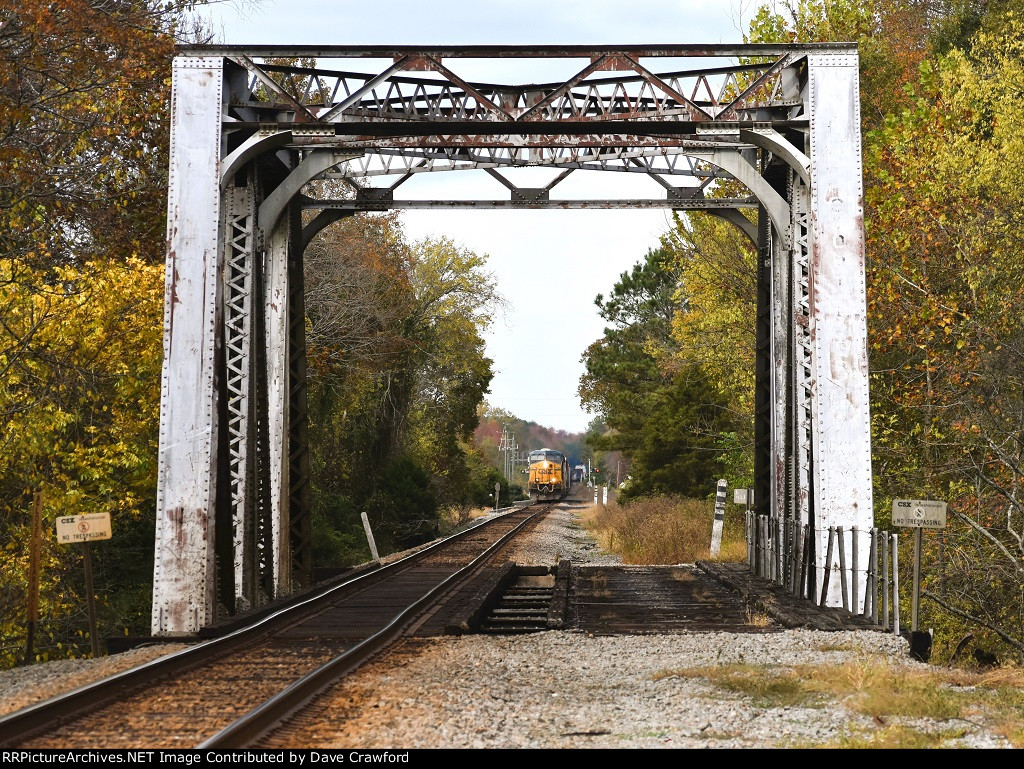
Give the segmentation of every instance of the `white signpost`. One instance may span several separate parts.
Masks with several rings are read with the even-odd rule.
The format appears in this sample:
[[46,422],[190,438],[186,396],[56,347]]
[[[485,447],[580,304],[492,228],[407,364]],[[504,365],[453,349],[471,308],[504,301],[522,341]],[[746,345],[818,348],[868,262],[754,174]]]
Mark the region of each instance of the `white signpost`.
[[[914,553],[912,607],[912,623],[911,630],[915,632],[919,631],[919,610],[922,534],[923,528],[936,529],[944,529],[946,525],[946,502],[936,500],[894,499],[892,513],[892,525],[914,529]],[[898,595],[893,599],[898,602]]]
[[105,540],[113,538],[109,512],[83,515],[58,517],[56,521],[56,539],[59,544],[67,544],[80,543],[83,557],[90,629],[90,640],[93,659],[99,656],[99,647],[91,562],[90,541]]
[[727,492],[727,479],[720,479],[717,483],[716,499],[710,550],[710,554],[711,558],[718,558],[720,554],[722,536],[724,525],[724,515]]

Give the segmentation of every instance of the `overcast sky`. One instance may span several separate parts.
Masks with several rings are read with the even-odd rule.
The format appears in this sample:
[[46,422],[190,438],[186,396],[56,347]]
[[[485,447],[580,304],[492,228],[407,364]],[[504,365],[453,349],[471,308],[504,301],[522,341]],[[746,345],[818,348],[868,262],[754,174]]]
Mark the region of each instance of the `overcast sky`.
[[[580,357],[588,345],[601,336],[604,328],[593,301],[597,293],[607,293],[619,276],[641,259],[669,226],[670,213],[660,210],[494,211],[406,211],[403,216],[407,235],[412,239],[442,234],[477,252],[489,255],[488,263],[510,305],[506,313],[497,316],[487,338],[488,354],[494,361],[495,373],[488,402],[527,420],[571,432],[583,431],[592,417],[581,408],[576,392],[583,369]],[[741,29],[754,13],[755,0],[425,0],[262,0],[258,4],[222,2],[206,13],[223,43],[242,44],[620,44],[741,43]],[[507,198],[508,192],[481,171],[420,175],[400,188],[403,198]],[[664,191],[638,174],[603,174],[577,171],[556,188],[560,197],[586,197],[595,189],[617,188],[610,196],[626,196],[624,185],[640,197],[663,197]],[[551,76],[530,77],[531,68],[544,66],[543,61],[517,63],[501,80],[551,81]],[[475,62],[473,72],[447,61],[462,76],[484,78],[509,62]],[[535,182],[507,174],[517,183],[535,186]]]

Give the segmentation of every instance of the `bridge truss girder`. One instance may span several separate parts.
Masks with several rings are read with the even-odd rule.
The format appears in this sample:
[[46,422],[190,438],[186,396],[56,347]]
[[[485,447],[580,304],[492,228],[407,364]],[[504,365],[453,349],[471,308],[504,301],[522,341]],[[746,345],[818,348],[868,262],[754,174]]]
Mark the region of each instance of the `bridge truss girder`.
[[[861,177],[856,48],[847,44],[799,45],[567,47],[184,47],[173,64],[167,267],[153,622],[154,635],[189,635],[219,618],[288,594],[311,580],[302,251],[324,226],[357,212],[408,208],[659,208],[710,212],[736,224],[757,243],[760,256],[756,404],[756,507],[764,515],[813,525],[811,581],[820,585],[828,525],[870,527],[872,514]],[[403,199],[403,184],[423,173],[487,173],[505,198],[455,200]],[[597,171],[647,176],[656,196],[576,199],[558,195],[570,175]],[[560,73],[549,83],[488,83],[456,73],[479,59],[534,59]],[[741,182],[750,195],[723,197],[713,189],[718,181]],[[742,63],[680,68],[677,62],[728,58]],[[548,176],[528,187],[512,178],[539,170]],[[281,60],[317,57],[317,66],[294,66]],[[323,189],[349,189],[349,193],[326,198]],[[757,226],[742,210],[758,210]]]

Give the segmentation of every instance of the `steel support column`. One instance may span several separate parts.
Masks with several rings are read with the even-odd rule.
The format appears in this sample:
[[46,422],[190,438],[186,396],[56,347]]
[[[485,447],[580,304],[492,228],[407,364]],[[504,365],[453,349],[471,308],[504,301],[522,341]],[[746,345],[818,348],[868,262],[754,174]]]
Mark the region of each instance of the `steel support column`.
[[312,553],[310,507],[310,465],[308,431],[306,348],[305,334],[306,326],[303,259],[304,235],[300,204],[295,200],[288,209],[290,243],[288,269],[288,427],[289,495],[287,517],[289,528],[290,587],[304,587],[312,583]]
[[155,635],[182,635],[192,633],[212,620],[214,608],[214,529],[218,467],[218,386],[223,372],[217,368],[220,333],[220,275],[219,232],[223,59],[182,57],[173,61],[165,309],[152,620]]
[[255,451],[253,344],[255,273],[260,267],[255,248],[255,200],[252,184],[244,187],[229,187],[223,194],[225,251],[223,260],[224,348],[225,352],[227,445],[227,483],[230,491],[231,537],[233,548],[233,587],[229,592],[222,584],[220,594],[232,592],[234,611],[245,611],[256,604],[255,592],[258,581],[256,554]]
[[[866,532],[873,524],[870,424],[868,384],[866,297],[858,65],[857,56],[843,53],[816,53],[808,56],[810,139],[811,166],[809,304],[814,377],[811,401],[811,432],[813,447],[814,520],[817,536],[816,566],[819,576],[824,566],[825,539],[828,526],[842,526],[845,533],[855,526]],[[858,562],[867,563],[867,537],[860,537]],[[863,575],[857,574],[860,596],[865,595]],[[834,588],[830,603],[838,602],[838,586]]]
[[265,319],[267,403],[266,418],[268,445],[267,475],[271,532],[269,565],[272,575],[272,597],[285,595],[290,591],[291,577],[290,526],[288,516],[290,496],[290,449],[291,443],[289,394],[290,344],[290,265],[294,240],[293,216],[282,216],[268,236],[265,254],[264,315]]

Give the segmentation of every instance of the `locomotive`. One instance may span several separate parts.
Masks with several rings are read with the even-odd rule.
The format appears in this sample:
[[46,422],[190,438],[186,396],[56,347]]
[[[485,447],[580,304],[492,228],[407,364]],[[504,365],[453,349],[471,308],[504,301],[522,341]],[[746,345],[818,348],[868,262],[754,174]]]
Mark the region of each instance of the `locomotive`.
[[542,500],[555,500],[562,499],[568,493],[570,484],[570,469],[568,459],[563,453],[556,450],[544,448],[530,452],[528,456],[529,466],[529,495],[531,499]]

